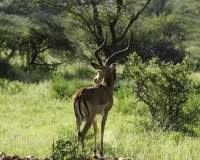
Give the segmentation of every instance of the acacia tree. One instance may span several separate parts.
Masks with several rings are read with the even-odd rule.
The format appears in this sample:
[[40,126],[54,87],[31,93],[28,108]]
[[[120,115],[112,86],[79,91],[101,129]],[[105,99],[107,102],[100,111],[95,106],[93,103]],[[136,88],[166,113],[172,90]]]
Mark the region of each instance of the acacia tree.
[[[9,0],[11,1],[3,0],[0,4],[0,11],[1,9],[0,18],[1,25],[0,28],[0,35],[1,33],[0,42],[1,43],[0,50],[1,52],[0,57],[3,55],[5,63],[9,63],[9,60],[19,55],[21,58],[21,62],[26,67],[23,69],[27,70],[29,66],[33,65],[44,66],[55,66],[61,64],[60,59],[59,59],[62,55],[66,55],[74,49],[72,41],[68,39],[68,36],[66,31],[66,27],[62,25],[61,20],[56,17],[54,10],[46,11],[45,8],[31,9],[30,4],[25,0],[20,1]],[[49,55],[54,56],[56,55],[57,61],[48,62],[46,57],[49,57]]]
[[[105,57],[107,58],[111,55],[118,49],[117,46],[119,42],[123,41],[123,39],[133,24],[143,12],[147,7],[150,4],[151,0],[146,0],[141,2],[140,0],[133,1],[127,0],[118,0],[114,1],[106,0],[82,0],[84,1],[76,0],[50,0],[52,1],[46,0],[36,0],[30,1],[34,4],[47,4],[51,6],[56,7],[59,11],[63,11],[71,21],[71,22],[75,27],[79,28],[85,32],[90,34],[95,40],[95,42],[98,46],[104,42],[105,29],[108,33],[110,43],[106,44],[103,49]],[[121,23],[124,23],[122,27]]]

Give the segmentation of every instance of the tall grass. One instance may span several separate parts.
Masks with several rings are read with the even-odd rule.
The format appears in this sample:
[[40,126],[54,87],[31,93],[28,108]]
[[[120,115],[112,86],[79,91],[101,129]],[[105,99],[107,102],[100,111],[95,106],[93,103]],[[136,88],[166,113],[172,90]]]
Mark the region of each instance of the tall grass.
[[0,149],[5,152],[9,154],[17,154],[21,156],[29,155],[30,154],[38,156],[47,156],[49,153],[49,148],[53,140],[57,138],[59,132],[62,128],[66,128],[73,123],[72,113],[70,101],[62,101],[58,99],[53,99],[49,93],[50,82],[46,81],[38,84],[25,84],[23,88],[19,91],[14,94],[9,93],[11,83],[9,84],[7,93],[4,92],[0,97],[0,106],[1,110],[0,114],[1,128],[0,132],[1,138]]
[[[25,83],[17,81],[10,81],[0,80],[0,120],[1,124],[0,135],[0,150],[11,155],[16,154],[22,157],[30,155],[34,155],[41,158],[50,156],[52,152],[52,144],[61,137],[63,137],[73,141],[76,137],[76,129],[70,95],[65,98],[59,98],[52,96],[54,81],[48,80],[41,81],[37,83]],[[120,87],[114,94],[114,107],[110,110],[105,130],[105,135],[104,139],[105,145],[105,155],[111,157],[128,157],[139,160],[148,159],[170,159],[175,160],[179,159],[188,160],[199,159],[200,155],[200,139],[197,137],[193,137],[188,134],[184,134],[177,132],[165,132],[157,126],[152,126],[150,115],[143,104],[134,99],[134,95],[130,94],[131,88],[123,88],[123,82]],[[93,133],[92,127],[86,135],[86,146],[88,155],[92,155]],[[75,86],[81,79],[65,78],[66,82],[70,85],[74,85],[74,89],[79,88],[79,85]],[[100,128],[99,129],[97,142],[99,148],[100,138]],[[100,127],[100,123],[101,117],[98,115],[98,127]],[[89,81],[92,85],[92,80],[85,80],[82,81]],[[63,83],[64,81],[55,83]],[[71,72],[69,75],[72,76]]]

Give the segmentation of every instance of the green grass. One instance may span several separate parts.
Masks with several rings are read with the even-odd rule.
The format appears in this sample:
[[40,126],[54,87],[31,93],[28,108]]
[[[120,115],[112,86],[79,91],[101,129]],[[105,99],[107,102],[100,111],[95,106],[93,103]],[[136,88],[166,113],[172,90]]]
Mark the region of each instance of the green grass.
[[[73,133],[70,138],[75,139],[76,131],[75,121],[71,102],[71,98],[62,99],[53,97],[51,93],[53,81],[48,80],[37,83],[24,84],[21,82],[16,81],[10,82],[0,82],[0,120],[1,124],[0,135],[0,150],[11,155],[15,154],[22,157],[30,155],[34,155],[41,158],[51,156],[51,147],[53,142],[61,136],[66,137],[69,133]],[[177,132],[164,132],[156,126],[152,127],[150,123],[150,116],[142,103],[137,103],[133,96],[130,98],[127,94],[130,90],[122,90],[121,93],[118,89],[114,98],[115,102],[113,107],[109,113],[105,131],[105,135],[104,139],[105,145],[105,155],[113,157],[128,157],[139,160],[156,159],[188,160],[199,159],[200,155],[200,141],[199,137],[192,137],[187,134],[184,135]],[[92,156],[93,131],[91,127],[86,137],[86,141],[89,152]],[[100,125],[100,116],[98,116],[98,128]],[[100,141],[100,136],[98,133],[98,145]],[[72,78],[68,83],[74,83]]]
[[21,156],[29,155],[30,154],[43,157],[48,155],[53,140],[57,138],[61,129],[70,127],[74,120],[73,116],[73,112],[70,101],[62,101],[58,99],[53,99],[49,94],[50,82],[45,81],[38,84],[29,84],[24,85],[24,90],[21,91],[15,94],[11,94],[7,93],[1,94],[0,99],[0,103],[1,113],[0,111],[1,131],[0,129],[1,141],[0,146],[1,150],[8,154],[17,154]]

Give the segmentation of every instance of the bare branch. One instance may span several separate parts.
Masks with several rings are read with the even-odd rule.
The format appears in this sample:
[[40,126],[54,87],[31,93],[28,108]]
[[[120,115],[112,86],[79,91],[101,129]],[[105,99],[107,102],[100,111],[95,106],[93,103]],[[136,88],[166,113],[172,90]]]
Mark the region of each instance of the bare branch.
[[117,58],[117,56],[123,53],[124,53],[129,50],[132,42],[132,34],[131,32],[130,40],[128,45],[126,49],[119,51],[113,54],[109,57],[108,58],[106,61],[105,66],[109,66],[112,62],[113,64],[113,60]]
[[113,44],[114,42],[114,44],[120,41],[125,35],[126,34],[133,23],[134,22],[135,22],[147,7],[151,1],[152,0],[147,0],[146,4],[138,11],[136,15],[134,13],[132,16],[129,22],[121,36],[115,39],[116,40],[111,43]]
[[118,20],[118,16],[121,12],[122,7],[123,3],[123,0],[117,0],[117,10],[116,15],[113,21],[112,22],[111,21],[109,25],[112,37],[112,41],[114,41],[116,39],[116,35],[115,28],[114,28]]
[[[103,37],[103,33],[101,24],[99,20],[98,14],[100,14],[98,12],[96,3],[92,3],[93,9],[93,20],[95,25],[97,29],[98,34],[98,38],[97,35],[95,35],[97,40],[99,41],[99,37]],[[96,34],[95,30],[94,31]]]

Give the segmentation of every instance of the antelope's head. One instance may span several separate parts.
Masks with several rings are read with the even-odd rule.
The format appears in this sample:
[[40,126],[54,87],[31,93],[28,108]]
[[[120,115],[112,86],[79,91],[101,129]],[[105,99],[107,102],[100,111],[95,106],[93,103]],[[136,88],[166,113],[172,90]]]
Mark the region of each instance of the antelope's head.
[[109,57],[108,58],[105,63],[104,65],[101,59],[98,54],[99,51],[105,46],[107,39],[107,34],[106,32],[106,36],[104,41],[101,46],[94,51],[94,54],[97,59],[99,63],[100,64],[92,63],[91,64],[98,72],[97,76],[94,79],[94,83],[97,84],[102,84],[106,81],[111,80],[109,81],[113,81],[113,76],[112,72],[115,70],[116,64],[112,62],[115,62],[116,60],[116,56],[117,58],[120,54],[124,53],[129,50],[129,49],[131,45],[132,38],[132,34],[131,33],[131,37],[128,45],[126,49],[118,51],[119,52],[116,52]]
[[115,69],[116,64],[114,63],[113,63],[109,66],[102,66],[95,63],[91,63],[91,64],[98,72],[95,78],[94,79],[94,83],[98,85],[99,84],[103,84],[108,81],[108,80],[113,81],[112,71]]

